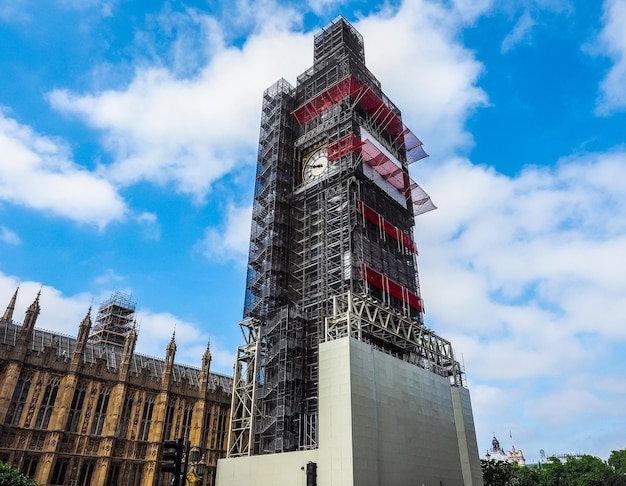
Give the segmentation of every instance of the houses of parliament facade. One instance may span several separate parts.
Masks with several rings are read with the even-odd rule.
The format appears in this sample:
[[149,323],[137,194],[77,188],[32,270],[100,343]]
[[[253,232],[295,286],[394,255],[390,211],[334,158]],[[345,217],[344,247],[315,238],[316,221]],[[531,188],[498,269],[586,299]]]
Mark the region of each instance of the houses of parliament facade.
[[169,485],[170,477],[158,470],[163,441],[180,437],[199,448],[208,470],[199,484],[214,485],[217,460],[225,455],[232,387],[232,378],[210,372],[211,355],[209,345],[204,353],[200,369],[175,363],[175,335],[165,350],[165,359],[160,359],[135,353],[137,334],[134,319],[135,306],[128,297],[118,292],[100,307],[95,325],[91,318],[91,307],[80,324],[75,338],[34,327],[40,313],[39,293],[27,310],[22,325],[12,319],[19,290],[15,290],[0,320],[0,461],[13,465],[42,485],[104,486]]

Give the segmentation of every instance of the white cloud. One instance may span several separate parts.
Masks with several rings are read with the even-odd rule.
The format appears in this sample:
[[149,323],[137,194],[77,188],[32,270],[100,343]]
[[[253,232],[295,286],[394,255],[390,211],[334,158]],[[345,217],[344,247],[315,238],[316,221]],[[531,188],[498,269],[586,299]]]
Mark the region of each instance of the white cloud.
[[19,323],[23,322],[26,309],[33,303],[37,295],[41,291],[40,300],[41,314],[38,319],[36,327],[55,331],[68,335],[76,335],[79,324],[85,316],[92,302],[92,296],[82,293],[69,297],[64,296],[60,291],[52,287],[46,286],[38,282],[29,281],[19,282],[16,278],[0,273],[0,308],[3,313],[18,285],[19,289],[13,320]]
[[626,73],[626,30],[624,26],[626,22],[626,0],[604,0],[604,26],[599,36],[597,47],[601,53],[610,57],[614,63],[604,79],[600,85],[600,97],[597,109],[598,114],[606,115],[612,112],[626,109]]
[[326,11],[330,11],[332,9],[338,9],[341,5],[346,3],[346,0],[309,0],[308,3],[311,10],[317,14],[321,14]]
[[487,95],[474,85],[483,69],[470,50],[465,49],[458,41],[458,35],[461,29],[476,13],[470,15],[461,1],[458,10],[445,8],[431,1],[406,2],[391,16],[383,14],[363,19],[354,26],[364,35],[367,66],[380,79],[384,92],[403,110],[405,123],[420,138],[426,142],[426,151],[440,158],[457,150],[470,147],[473,143],[471,135],[464,128],[465,121],[470,111],[487,103]]
[[30,16],[26,12],[27,10],[26,5],[29,0],[0,0],[0,20],[12,22],[26,22],[30,20]]
[[[420,247],[420,282],[425,303],[427,324],[453,343],[458,356],[463,355],[472,384],[479,439],[487,440],[499,424],[537,423],[536,430],[551,430],[552,437],[526,438],[556,449],[576,449],[580,436],[572,436],[571,424],[583,421],[600,432],[603,414],[587,417],[584,404],[599,410],[615,410],[614,404],[626,401],[626,391],[596,386],[590,376],[602,376],[606,382],[620,382],[619,370],[624,366],[621,350],[626,342],[626,299],[626,274],[621,263],[626,252],[626,151],[563,159],[555,168],[528,168],[516,177],[506,177],[486,167],[473,165],[464,159],[452,159],[443,164],[422,164],[420,181],[436,196],[439,210],[417,218],[416,238]],[[593,453],[608,455],[607,447],[622,448],[613,437],[611,444],[596,444]],[[498,415],[491,415],[493,394],[498,396]],[[622,411],[616,413],[624,424],[626,417]]]
[[204,238],[195,245],[195,249],[201,252],[208,260],[227,260],[238,261],[242,263],[246,262],[249,247],[252,212],[252,206],[238,207],[230,204],[227,210],[226,219],[219,229],[210,227],[205,230]]
[[[243,48],[224,47],[219,30],[214,29],[207,33],[207,50],[212,56],[210,62],[195,75],[181,80],[166,68],[157,67],[138,69],[132,82],[124,89],[81,95],[62,90],[52,92],[49,99],[57,109],[80,116],[90,125],[102,131],[106,148],[114,155],[114,162],[103,171],[109,179],[120,184],[133,184],[142,180],[164,185],[173,184],[179,192],[201,199],[210,190],[212,183],[234,169],[242,161],[255,161],[262,92],[282,75],[294,77],[308,67],[309,61],[302,60],[302,53],[310,50],[310,39],[303,35],[282,30],[274,30],[270,24],[263,31],[248,38]],[[196,16],[188,21],[198,21]]]
[[471,24],[478,18],[490,10],[495,2],[495,0],[452,0],[452,4],[454,5],[454,10],[466,24]]
[[[222,373],[230,373],[235,360],[235,349],[230,349],[218,338],[210,337],[199,324],[188,322],[169,313],[157,313],[138,308],[136,315],[139,326],[136,352],[164,359],[166,347],[172,336],[172,332],[176,329],[177,352],[175,361],[199,367],[207,343],[210,339],[213,358],[213,369]],[[93,306],[91,317],[95,324],[99,303],[109,300],[111,291],[102,291],[98,296],[82,293],[71,296],[65,296],[58,289],[32,281],[18,282],[16,278],[0,273],[0,315],[3,313],[18,285],[19,289],[13,320],[19,323],[23,322],[26,309],[35,299],[40,290],[40,302],[41,311],[35,327],[75,337],[80,323],[88,312],[89,308]]]
[[[241,48],[224,46],[224,33],[212,18],[192,11],[186,18],[187,22],[202,25],[204,48],[208,61],[191,76],[180,77],[185,68],[139,67],[132,82],[124,89],[80,94],[58,89],[49,94],[54,108],[80,117],[103,134],[105,148],[113,154],[114,163],[102,168],[107,178],[118,184],[129,185],[144,180],[163,185],[173,184],[177,191],[201,200],[211,188],[213,183],[245,161],[254,162],[261,104],[260,93],[282,76],[294,83],[296,76],[312,65],[311,36],[289,31],[295,23],[292,11],[286,10],[284,18],[272,10],[273,23],[263,23],[259,20],[268,16],[268,4],[255,9],[253,14],[262,27],[249,36]],[[426,137],[430,151],[448,151],[471,144],[471,136],[464,130],[463,122],[469,111],[486,102],[486,95],[473,85],[482,69],[469,50],[464,49],[456,39],[465,17],[471,17],[466,8],[461,11],[448,10],[428,2],[407,2],[392,15],[388,10],[357,23],[357,28],[365,35],[368,62],[374,72],[379,73],[385,90],[409,113],[421,113],[407,121],[417,134]],[[414,90],[406,91],[407,79],[411,79]],[[183,16],[177,14],[177,23],[184,22]]]
[[102,274],[98,276],[94,279],[94,284],[99,287],[119,287],[120,283],[126,279],[123,276],[119,275],[113,270],[109,268]]
[[202,356],[207,347],[207,343],[211,342],[212,368],[221,373],[230,373],[235,361],[235,349],[226,350],[216,338],[212,337],[196,324],[185,321],[169,313],[154,313],[147,310],[137,310],[137,322],[139,323],[137,349],[138,352],[158,357],[164,357],[166,348],[171,339],[174,332],[177,349],[175,358],[175,362],[188,364],[198,367],[201,363]]
[[158,221],[157,215],[153,213],[145,212],[138,215],[136,219],[139,224],[141,228],[142,232],[144,238],[150,240],[160,240],[161,234],[161,226]]
[[95,224],[102,227],[115,220],[123,218],[126,212],[126,204],[111,184],[101,177],[84,169],[72,161],[69,151],[63,142],[39,135],[0,112],[0,199],[36,210],[48,212],[81,223]]
[[17,234],[8,228],[0,225],[0,241],[8,244],[15,245],[19,245],[21,242],[21,240]]
[[535,23],[529,12],[525,11],[520,17],[513,28],[513,29],[504,39],[501,46],[501,52],[506,53],[529,38]]
[[98,9],[103,16],[107,17],[112,15],[115,4],[117,3],[116,0],[110,1],[112,0],[57,0],[60,5],[66,8],[79,10],[92,9]]

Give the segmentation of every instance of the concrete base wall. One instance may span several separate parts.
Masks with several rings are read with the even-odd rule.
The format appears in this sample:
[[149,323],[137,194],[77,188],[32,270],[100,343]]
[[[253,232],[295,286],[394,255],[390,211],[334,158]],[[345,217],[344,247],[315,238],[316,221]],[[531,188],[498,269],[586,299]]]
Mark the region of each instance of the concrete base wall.
[[240,486],[254,484],[258,486],[306,485],[306,476],[301,468],[309,461],[317,462],[318,486],[399,486],[403,485],[466,486],[482,484],[469,394],[466,389],[451,387],[447,379],[374,350],[368,345],[350,337],[320,344],[319,355],[319,448],[315,450],[220,460],[217,471],[217,486]]

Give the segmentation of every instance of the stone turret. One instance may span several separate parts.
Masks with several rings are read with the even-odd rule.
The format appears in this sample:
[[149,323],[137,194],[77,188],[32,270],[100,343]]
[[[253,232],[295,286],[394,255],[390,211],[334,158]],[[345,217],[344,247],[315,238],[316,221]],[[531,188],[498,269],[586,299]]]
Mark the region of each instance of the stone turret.
[[17,296],[19,290],[19,286],[18,286],[15,291],[12,297],[10,302],[7,307],[4,314],[3,315],[2,320],[6,321],[11,322],[13,318],[13,313],[15,309],[15,307]]
[[211,357],[210,346],[210,340],[207,344],[207,348],[203,356],[199,382],[202,395],[206,394],[208,387],[208,379],[210,372]]
[[40,308],[39,301],[41,293],[41,289],[37,295],[35,300],[28,308],[25,314],[25,318],[20,333],[20,338],[28,341],[32,338],[33,332],[37,318],[40,313]]
[[124,380],[127,378],[130,367],[130,363],[135,349],[137,338],[136,326],[136,322],[134,322],[132,327],[126,336],[123,350],[122,355],[122,363],[120,369],[120,379]]
[[168,390],[170,385],[172,373],[172,367],[173,367],[176,350],[175,337],[175,332],[174,330],[171,340],[166,349],[166,353],[163,371],[162,380],[161,386],[162,390]]

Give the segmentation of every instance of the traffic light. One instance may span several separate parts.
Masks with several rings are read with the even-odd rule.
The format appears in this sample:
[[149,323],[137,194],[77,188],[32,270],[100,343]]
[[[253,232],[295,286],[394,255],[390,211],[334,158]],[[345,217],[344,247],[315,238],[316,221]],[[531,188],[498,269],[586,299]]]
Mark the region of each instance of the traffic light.
[[172,484],[178,486],[180,483],[181,472],[184,450],[184,442],[182,438],[179,438],[175,440],[167,440],[163,441],[163,447],[162,458],[160,468],[160,472],[169,472],[173,473],[173,479]]

